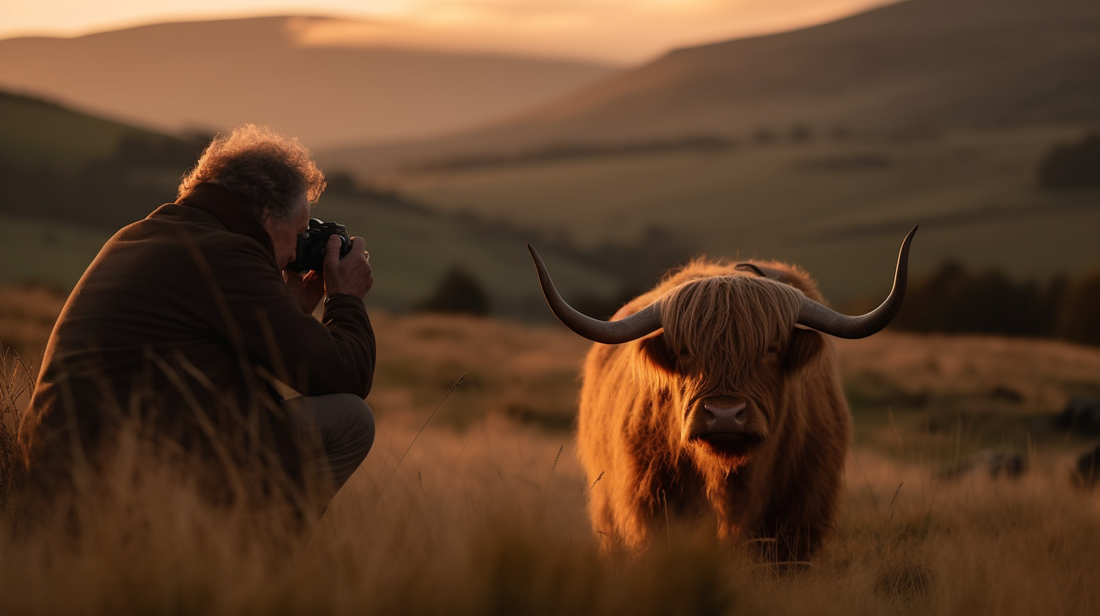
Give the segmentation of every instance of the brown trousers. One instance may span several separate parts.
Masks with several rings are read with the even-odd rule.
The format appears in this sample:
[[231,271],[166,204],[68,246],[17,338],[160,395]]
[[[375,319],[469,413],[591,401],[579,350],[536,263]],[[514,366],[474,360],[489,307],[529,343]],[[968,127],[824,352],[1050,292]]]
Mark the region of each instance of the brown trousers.
[[365,458],[372,446],[375,434],[375,425],[372,411],[363,400],[352,394],[333,394],[321,396],[305,396],[287,399],[282,402],[293,422],[296,430],[306,441],[314,444],[305,461],[307,479],[320,482],[314,485],[330,486],[326,495],[329,500],[343,486]]

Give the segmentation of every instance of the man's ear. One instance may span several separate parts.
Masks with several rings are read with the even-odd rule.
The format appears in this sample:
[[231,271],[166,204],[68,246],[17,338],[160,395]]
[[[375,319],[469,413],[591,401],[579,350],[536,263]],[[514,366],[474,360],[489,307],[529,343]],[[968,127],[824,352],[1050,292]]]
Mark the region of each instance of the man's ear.
[[793,374],[812,361],[824,348],[825,343],[822,334],[815,331],[796,327],[793,331],[784,360],[784,371]]
[[667,373],[675,373],[677,364],[676,359],[676,354],[671,348],[667,342],[664,333],[663,332],[642,338],[639,342],[641,351],[643,355],[654,368]]

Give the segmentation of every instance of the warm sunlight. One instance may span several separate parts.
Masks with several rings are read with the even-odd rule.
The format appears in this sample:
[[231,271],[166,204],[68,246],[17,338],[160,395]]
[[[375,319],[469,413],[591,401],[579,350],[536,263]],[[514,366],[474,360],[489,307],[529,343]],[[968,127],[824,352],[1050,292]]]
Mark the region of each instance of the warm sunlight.
[[365,616],[379,614],[951,616],[1100,616],[1100,78],[1100,0],[0,0],[0,518],[0,614]]
[[72,36],[150,23],[264,15],[324,15],[357,21],[351,23],[335,21],[312,22],[299,33],[306,45],[407,46],[574,57],[630,64],[647,59],[673,47],[807,26],[889,2],[885,0],[742,0],[728,3],[718,0],[634,0],[629,2],[604,0],[387,0],[366,3],[349,0],[327,0],[312,3],[258,0],[176,0],[154,3],[132,0],[93,4],[77,0],[1,0],[0,5],[0,38],[35,35]]

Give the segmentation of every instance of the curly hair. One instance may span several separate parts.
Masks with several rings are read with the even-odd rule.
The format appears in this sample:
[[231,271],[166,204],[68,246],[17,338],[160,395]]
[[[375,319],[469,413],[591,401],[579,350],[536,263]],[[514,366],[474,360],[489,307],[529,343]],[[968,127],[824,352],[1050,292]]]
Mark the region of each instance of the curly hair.
[[246,124],[231,131],[229,136],[218,134],[205,149],[194,167],[184,174],[178,189],[178,198],[182,199],[190,194],[197,184],[207,182],[218,184],[248,202],[260,218],[269,214],[278,220],[286,220],[292,213],[294,203],[304,194],[311,206],[315,205],[326,186],[324,175],[311,158],[311,153],[295,138],[288,138],[265,126]]

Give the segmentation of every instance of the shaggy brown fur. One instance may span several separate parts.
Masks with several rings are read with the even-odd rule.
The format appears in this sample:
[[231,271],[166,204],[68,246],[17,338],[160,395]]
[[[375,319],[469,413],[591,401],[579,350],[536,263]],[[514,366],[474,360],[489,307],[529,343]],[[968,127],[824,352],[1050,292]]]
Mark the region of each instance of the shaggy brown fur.
[[[801,295],[823,301],[813,281],[799,268],[772,262],[759,264],[770,276],[782,272],[779,281],[734,269],[734,264],[697,261],[668,276],[658,287],[628,303],[614,318],[622,318],[660,301],[663,329],[645,338],[619,345],[594,344],[587,358],[581,395],[578,438],[582,460],[592,485],[589,512],[596,531],[610,536],[615,543],[635,550],[647,547],[658,527],[664,532],[664,512],[711,520],[720,539],[735,542],[759,538],[774,538],[772,556],[781,560],[803,560],[817,550],[831,529],[842,480],[842,470],[850,439],[850,415],[841,389],[833,346],[822,334],[795,326]],[[747,402],[747,429],[756,444],[725,449],[688,436],[706,399]]]

